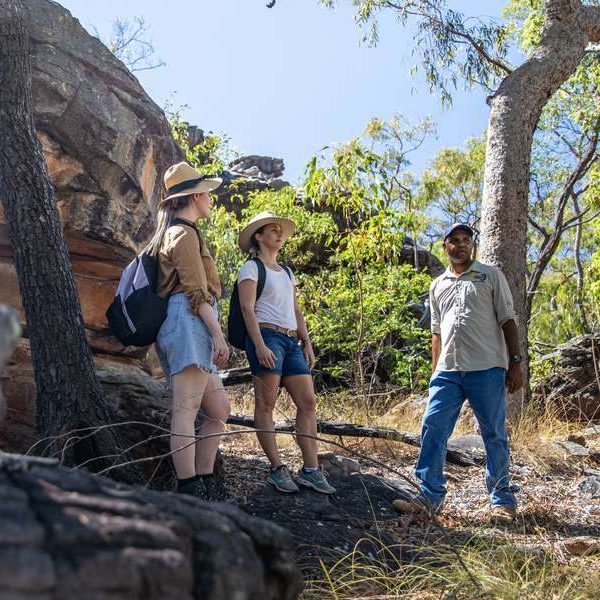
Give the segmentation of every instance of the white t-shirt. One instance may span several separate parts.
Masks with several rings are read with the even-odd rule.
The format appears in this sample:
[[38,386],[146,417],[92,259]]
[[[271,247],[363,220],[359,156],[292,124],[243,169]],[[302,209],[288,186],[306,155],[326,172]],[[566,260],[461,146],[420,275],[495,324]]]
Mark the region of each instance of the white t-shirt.
[[[294,309],[294,301],[296,280],[290,269],[291,278],[283,267],[279,272],[265,265],[266,273],[265,285],[262,292],[255,305],[255,312],[258,322],[270,323],[287,329],[297,329],[297,321]],[[238,275],[238,284],[247,279],[258,282],[258,267],[254,260],[249,260],[241,268]]]

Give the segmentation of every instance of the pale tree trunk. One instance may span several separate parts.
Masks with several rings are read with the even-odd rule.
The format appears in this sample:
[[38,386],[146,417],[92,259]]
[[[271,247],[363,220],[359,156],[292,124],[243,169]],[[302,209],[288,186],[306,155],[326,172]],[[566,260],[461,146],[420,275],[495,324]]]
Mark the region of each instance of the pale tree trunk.
[[[30,340],[37,392],[38,427],[43,437],[59,436],[77,428],[104,425],[116,422],[116,418],[105,402],[95,374],[91,351],[86,340],[82,314],[53,190],[39,142],[36,137],[32,114],[31,73],[28,39],[20,0],[1,0],[0,10],[0,198],[4,207]],[[69,441],[63,456],[69,464],[74,464],[107,455],[111,458],[89,464],[92,469],[123,460],[118,435],[109,428],[95,435],[66,436],[51,446],[50,452],[58,452]],[[136,475],[129,468],[125,478]]]
[[[600,8],[581,5],[580,0],[546,0],[547,22],[541,43],[524,63],[503,80],[498,90],[490,99],[491,112],[489,121],[482,209],[482,230],[481,260],[499,267],[505,274],[512,290],[518,321],[526,378],[528,382],[527,306],[526,289],[527,274],[526,255],[526,240],[532,139],[541,112],[548,100],[575,70],[582,58],[587,44],[600,40]],[[509,401],[510,413],[515,414],[529,396],[528,383],[524,393],[515,394]]]

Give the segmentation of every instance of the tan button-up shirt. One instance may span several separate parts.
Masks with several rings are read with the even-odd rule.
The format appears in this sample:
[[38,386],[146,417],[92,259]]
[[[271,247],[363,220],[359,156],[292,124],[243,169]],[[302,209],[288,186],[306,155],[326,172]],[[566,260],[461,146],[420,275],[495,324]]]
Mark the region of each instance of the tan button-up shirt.
[[214,261],[205,243],[201,241],[195,227],[177,224],[169,227],[165,233],[158,257],[159,267],[157,287],[157,294],[163,297],[180,292],[184,292],[190,300],[191,308],[195,314],[199,314],[200,305],[205,302],[212,303],[221,296],[221,285]]
[[508,355],[502,327],[508,320],[516,320],[511,292],[505,277],[499,269],[493,266],[474,261],[467,271],[458,276],[448,269],[431,283],[429,293],[432,332],[441,336],[441,350],[436,369],[443,371],[471,371],[488,369],[494,367],[508,368]]

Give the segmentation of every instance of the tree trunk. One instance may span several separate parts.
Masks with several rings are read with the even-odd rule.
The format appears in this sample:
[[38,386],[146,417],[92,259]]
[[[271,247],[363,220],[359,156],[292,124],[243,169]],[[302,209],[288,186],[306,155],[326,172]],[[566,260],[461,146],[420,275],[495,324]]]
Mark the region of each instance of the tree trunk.
[[[117,421],[103,400],[101,389],[94,372],[91,352],[86,340],[81,310],[52,186],[39,142],[36,136],[32,114],[31,75],[28,39],[20,0],[3,0],[0,4],[0,159],[0,194],[6,217],[31,345],[37,392],[38,429],[43,437],[58,436],[77,428],[109,424]],[[118,438],[108,429],[77,443],[71,438],[65,457],[70,464],[76,464],[95,457],[118,454]],[[55,452],[68,445],[66,437],[47,447],[48,452]]]
[[[491,110],[489,122],[482,208],[482,234],[481,259],[499,267],[506,276],[513,294],[517,316],[526,376],[525,399],[529,397],[527,349],[526,238],[532,138],[541,112],[547,101],[575,70],[582,58],[587,44],[600,39],[600,8],[581,5],[580,0],[547,0],[546,6],[547,22],[541,43],[524,63],[503,80],[498,90],[490,99]],[[517,398],[509,398],[510,413],[517,411],[523,396],[519,393]]]

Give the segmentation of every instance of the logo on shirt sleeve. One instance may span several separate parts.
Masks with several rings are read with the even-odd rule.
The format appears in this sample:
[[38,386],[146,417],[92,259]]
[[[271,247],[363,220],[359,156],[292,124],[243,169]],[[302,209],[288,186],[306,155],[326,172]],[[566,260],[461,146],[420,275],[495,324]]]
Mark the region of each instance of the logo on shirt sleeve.
[[482,282],[486,280],[487,278],[487,274],[485,273],[474,273],[473,276],[472,280],[475,281]]

